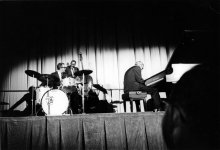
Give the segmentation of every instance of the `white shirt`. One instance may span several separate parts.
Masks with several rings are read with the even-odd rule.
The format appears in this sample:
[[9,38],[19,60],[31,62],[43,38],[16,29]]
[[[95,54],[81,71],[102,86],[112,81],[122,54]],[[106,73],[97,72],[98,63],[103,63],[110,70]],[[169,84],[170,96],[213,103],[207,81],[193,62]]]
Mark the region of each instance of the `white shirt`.
[[59,76],[60,80],[62,80],[62,77],[61,72],[57,71]]
[[71,68],[71,71],[73,77],[74,75],[74,68]]

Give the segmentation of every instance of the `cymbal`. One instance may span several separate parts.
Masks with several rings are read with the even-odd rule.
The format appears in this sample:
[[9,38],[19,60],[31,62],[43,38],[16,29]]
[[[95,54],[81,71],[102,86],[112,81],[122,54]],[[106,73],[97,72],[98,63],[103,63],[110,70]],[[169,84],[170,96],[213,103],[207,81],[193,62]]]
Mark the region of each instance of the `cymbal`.
[[48,82],[46,81],[50,82],[55,80],[55,77],[49,74],[40,74],[39,78],[37,79],[42,82]]
[[38,78],[40,75],[41,74],[37,72],[32,70],[26,70],[25,73],[29,76],[36,78]]
[[84,73],[84,75],[88,75],[92,73],[94,71],[90,70],[81,70],[74,73],[75,76],[82,76]]
[[105,94],[107,94],[107,90],[98,84],[93,84],[93,88],[94,87],[99,90],[103,92]]
[[5,102],[0,102],[0,105],[9,105],[9,103]]

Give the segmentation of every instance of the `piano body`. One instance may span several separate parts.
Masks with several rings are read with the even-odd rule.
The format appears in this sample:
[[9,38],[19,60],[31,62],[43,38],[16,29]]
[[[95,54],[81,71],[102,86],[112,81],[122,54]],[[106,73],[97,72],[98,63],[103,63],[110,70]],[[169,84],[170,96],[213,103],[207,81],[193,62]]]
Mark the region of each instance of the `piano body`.
[[189,70],[196,65],[206,63],[206,64],[215,65],[217,64],[217,47],[216,38],[217,37],[213,36],[213,32],[207,31],[203,31],[185,30],[183,34],[183,39],[174,51],[165,69],[162,71],[156,74],[145,80],[145,85],[148,86],[152,86],[157,88],[159,92],[166,92],[167,97],[168,97],[172,89],[175,84],[184,73]]

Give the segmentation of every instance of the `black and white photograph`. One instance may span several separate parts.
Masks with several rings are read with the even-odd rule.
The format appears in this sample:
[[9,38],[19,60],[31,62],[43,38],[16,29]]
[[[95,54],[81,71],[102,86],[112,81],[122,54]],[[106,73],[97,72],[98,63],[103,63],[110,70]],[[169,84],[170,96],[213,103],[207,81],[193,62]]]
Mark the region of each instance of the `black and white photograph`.
[[220,40],[220,1],[216,0],[0,0],[0,64],[2,68],[0,75],[0,150],[122,150],[220,150],[220,107],[219,100],[220,86],[219,76],[220,68],[219,64]]

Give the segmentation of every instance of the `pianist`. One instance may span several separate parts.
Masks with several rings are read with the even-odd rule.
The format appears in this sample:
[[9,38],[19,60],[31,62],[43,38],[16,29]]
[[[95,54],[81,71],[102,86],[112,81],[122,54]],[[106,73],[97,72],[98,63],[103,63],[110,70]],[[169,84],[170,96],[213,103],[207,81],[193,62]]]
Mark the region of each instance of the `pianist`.
[[[157,89],[151,87],[145,86],[144,81],[141,74],[141,70],[145,67],[144,66],[143,62],[139,61],[138,60],[135,64],[135,66],[133,66],[126,71],[124,77],[124,93],[127,93],[131,91],[143,91],[149,93],[154,101],[154,105],[155,109],[153,110],[157,111],[161,110],[161,103],[159,93],[157,90]],[[136,102],[136,106],[140,105],[140,102],[138,101],[134,101]]]

